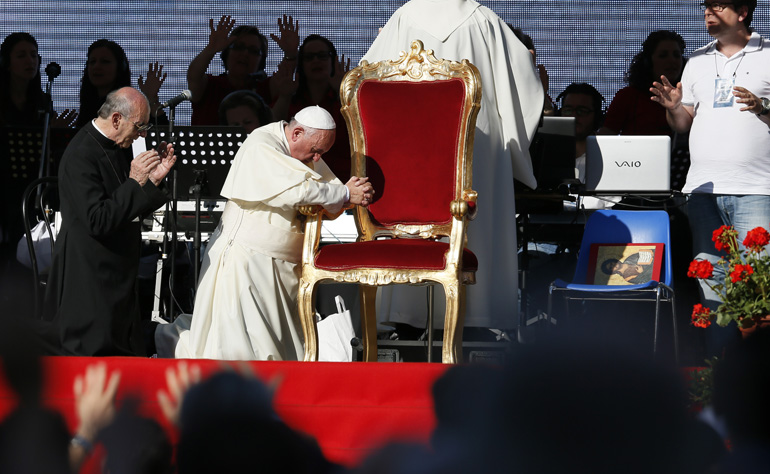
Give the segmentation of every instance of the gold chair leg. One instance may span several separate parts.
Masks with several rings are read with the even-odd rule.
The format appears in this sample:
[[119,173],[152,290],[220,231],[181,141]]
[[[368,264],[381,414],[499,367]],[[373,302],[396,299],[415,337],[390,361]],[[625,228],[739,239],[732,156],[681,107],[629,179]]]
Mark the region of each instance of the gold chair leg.
[[300,280],[298,295],[298,307],[300,320],[302,325],[305,344],[305,350],[304,361],[312,362],[318,360],[318,335],[314,307],[314,296],[315,286],[304,280]]
[[377,331],[376,308],[376,297],[377,287],[361,284],[359,288],[361,303],[361,320],[363,343],[363,360],[366,362],[377,362]]
[[456,282],[449,285],[444,285],[444,289],[446,297],[446,311],[442,352],[442,363],[461,363],[463,359],[462,350],[462,341],[464,321],[465,305],[465,286]]

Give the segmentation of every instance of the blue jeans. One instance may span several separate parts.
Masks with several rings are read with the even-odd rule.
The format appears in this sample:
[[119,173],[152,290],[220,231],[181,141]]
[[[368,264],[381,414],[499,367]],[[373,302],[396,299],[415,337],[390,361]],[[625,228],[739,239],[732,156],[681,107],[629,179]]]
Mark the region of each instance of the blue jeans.
[[[758,227],[770,228],[770,195],[721,195],[701,193],[689,194],[687,209],[692,236],[695,258],[709,260],[715,265],[714,276],[709,281],[712,285],[723,282],[726,276],[721,266],[715,264],[725,254],[717,251],[712,240],[712,232],[723,225],[732,225],[738,232],[738,242],[741,246],[748,231]],[[707,356],[721,355],[722,349],[739,335],[734,325],[723,327],[713,324],[706,331],[706,346]],[[702,304],[714,310],[721,304],[715,292],[708,287],[705,282],[699,281]]]

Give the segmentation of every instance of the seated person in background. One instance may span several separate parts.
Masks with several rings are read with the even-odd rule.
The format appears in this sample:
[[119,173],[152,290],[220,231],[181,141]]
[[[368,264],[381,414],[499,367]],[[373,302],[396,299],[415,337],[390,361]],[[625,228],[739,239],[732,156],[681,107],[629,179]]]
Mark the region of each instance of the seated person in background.
[[[78,128],[88,124],[97,114],[100,108],[104,103],[108,93],[123,87],[131,87],[131,73],[128,59],[124,50],[118,43],[105,39],[100,39],[91,44],[88,49],[86,63],[81,81],[79,115],[76,124]],[[162,73],[163,66],[156,63],[149,63],[146,82],[141,75],[138,80],[139,89],[143,92],[150,102],[151,120],[160,115],[165,114],[158,108],[159,102],[158,93],[167,75]]]
[[[575,175],[581,183],[585,183],[586,175],[586,145],[588,136],[595,135],[602,123],[603,117],[602,105],[605,99],[599,91],[588,83],[572,83],[557,97],[557,101],[561,101],[561,107],[558,111],[558,115],[566,117],[575,117],[576,139],[576,150]],[[582,207],[589,209],[599,209],[611,207],[616,202],[592,197],[582,197]]]
[[261,97],[252,91],[243,90],[234,92],[225,97],[222,101],[219,108],[219,119],[221,125],[236,126],[240,126],[250,133],[255,129],[273,122],[272,113],[270,109]]
[[245,141],[234,159],[221,193],[228,200],[220,222],[210,241],[203,260],[191,323],[188,315],[181,315],[170,325],[159,325],[156,331],[156,346],[160,357],[203,358],[234,360],[301,360],[304,355],[302,331],[297,302],[305,221],[297,210],[300,205],[321,205],[330,213],[337,214],[347,205],[369,205],[374,191],[366,178],[353,177],[344,185],[337,179],[321,159],[334,143],[336,125],[330,114],[318,106],[302,109],[288,124],[284,121],[271,123],[252,132]]
[[[218,109],[221,102],[229,93],[239,90],[253,90],[263,97],[270,97],[265,71],[268,46],[267,38],[261,34],[257,27],[249,25],[241,25],[235,28],[235,20],[224,14],[215,27],[213,18],[209,20],[210,33],[208,43],[200,53],[193,59],[188,68],[187,75],[188,87],[192,94],[192,112],[191,125],[215,125],[219,123]],[[219,51],[226,72],[217,76],[205,73],[214,57]]]
[[598,134],[643,135],[674,135],[667,122],[665,109],[651,100],[652,95],[650,88],[653,81],[659,81],[663,75],[673,84],[679,83],[685,62],[683,56],[686,43],[680,35],[673,31],[660,30],[650,33],[642,45],[642,49],[634,57],[625,75],[625,80],[629,85],[617,92],[609,107],[602,127]]
[[[332,171],[340,180],[345,181],[350,177],[350,151],[346,124],[340,111],[341,107],[339,92],[342,79],[350,67],[350,61],[345,62],[344,54],[340,59],[333,43],[322,35],[312,34],[305,38],[295,55],[298,59],[296,75],[297,80],[292,83],[289,68],[280,68],[281,79],[286,86],[281,88],[279,95],[272,107],[274,118],[285,120],[307,106],[318,105],[330,113],[336,124],[337,138],[333,146],[325,156],[324,160]],[[286,52],[287,58],[292,53]]]
[[510,23],[506,24],[509,26],[516,36],[524,45],[532,55],[533,64],[536,68],[542,84],[544,92],[544,104],[543,111],[544,115],[554,115],[555,111],[555,107],[552,98],[548,95],[549,85],[549,78],[548,73],[544,65],[540,64],[537,64],[537,55],[534,43],[531,37],[518,28],[513,27]]

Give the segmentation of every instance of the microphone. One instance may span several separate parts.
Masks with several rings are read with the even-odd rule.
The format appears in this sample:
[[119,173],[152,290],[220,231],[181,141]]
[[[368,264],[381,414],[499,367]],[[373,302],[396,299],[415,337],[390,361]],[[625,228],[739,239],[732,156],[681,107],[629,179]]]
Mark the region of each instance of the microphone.
[[249,76],[255,83],[265,81],[267,78],[267,73],[263,70],[261,70],[254,73],[249,74]]
[[184,101],[191,100],[192,94],[190,90],[183,90],[180,94],[173,98],[161,104],[162,109],[167,107],[172,108],[176,106],[180,103]]
[[51,62],[46,66],[45,71],[49,81],[52,81],[61,74],[61,68],[59,64],[55,62]]

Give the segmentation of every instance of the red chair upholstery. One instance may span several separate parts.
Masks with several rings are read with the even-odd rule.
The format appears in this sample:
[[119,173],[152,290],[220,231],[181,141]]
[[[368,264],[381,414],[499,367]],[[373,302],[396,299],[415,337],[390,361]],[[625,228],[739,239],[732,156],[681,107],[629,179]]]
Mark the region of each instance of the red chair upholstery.
[[341,86],[342,109],[351,139],[353,176],[368,176],[375,189],[375,198],[368,208],[356,208],[356,221],[360,236],[357,242],[319,247],[321,212],[316,208],[302,209],[308,215],[299,294],[299,310],[305,337],[305,360],[316,360],[318,350],[314,306],[315,285],[326,280],[360,284],[362,300],[362,324],[365,361],[377,361],[375,298],[377,286],[396,284],[424,285],[437,283],[443,285],[447,299],[442,361],[446,363],[460,362],[464,305],[464,284],[474,283],[478,261],[471,251],[464,247],[467,220],[474,214],[476,194],[471,187],[473,135],[481,97],[481,84],[478,70],[470,63],[438,60],[416,40],[408,53],[402,53],[400,59],[369,64],[365,61],[346,75]]

